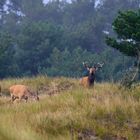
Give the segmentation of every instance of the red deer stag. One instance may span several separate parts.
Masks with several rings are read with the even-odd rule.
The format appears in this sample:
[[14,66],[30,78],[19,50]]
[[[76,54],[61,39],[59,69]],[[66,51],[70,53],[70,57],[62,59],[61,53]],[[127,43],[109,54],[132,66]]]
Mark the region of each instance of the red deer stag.
[[38,93],[35,93],[30,90],[28,86],[22,85],[14,85],[9,88],[9,89],[11,97],[12,102],[14,102],[15,99],[19,99],[20,102],[22,99],[25,99],[27,103],[28,98],[31,98],[35,100],[39,101]]
[[83,77],[81,80],[80,84],[81,82],[81,86],[82,85],[85,87],[91,87],[89,86],[94,85],[95,78],[95,74],[98,69],[101,68],[103,68],[101,67],[105,64],[104,63],[100,64],[102,63],[98,63],[91,67],[90,67],[85,63],[83,62],[84,67],[85,67],[88,72],[88,75]]

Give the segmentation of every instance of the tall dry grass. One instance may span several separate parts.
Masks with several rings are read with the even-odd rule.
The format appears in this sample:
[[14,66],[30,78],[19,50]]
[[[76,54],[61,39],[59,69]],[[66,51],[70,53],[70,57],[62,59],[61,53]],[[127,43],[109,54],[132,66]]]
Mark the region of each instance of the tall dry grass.
[[[2,86],[3,95],[8,95],[8,90],[7,90],[10,85],[19,83],[28,85],[34,90],[40,89],[40,95],[41,100],[38,102],[34,102],[14,104],[8,103],[9,98],[4,96],[0,97],[0,140],[66,140],[77,140],[79,135],[82,135],[86,132],[85,138],[91,138],[95,137],[96,139],[111,140],[116,139],[140,140],[140,95],[140,86],[132,90],[128,90],[120,89],[117,85],[110,83],[95,84],[95,88],[86,89],[80,86],[78,79],[56,78],[52,79],[44,76],[40,76],[38,77],[18,79],[7,79],[0,82]],[[46,91],[52,89],[60,89],[49,96],[48,96]]]

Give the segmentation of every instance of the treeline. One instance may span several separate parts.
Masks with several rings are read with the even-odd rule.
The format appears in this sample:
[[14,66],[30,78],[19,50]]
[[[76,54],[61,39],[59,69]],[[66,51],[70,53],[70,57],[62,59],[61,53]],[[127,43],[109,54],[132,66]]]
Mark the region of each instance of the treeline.
[[139,9],[140,0],[132,0],[134,1],[126,0],[100,0],[100,3],[94,0],[72,0],[71,2],[55,0],[51,1],[46,4],[44,4],[42,0],[1,0],[0,3],[0,78],[11,77],[30,76],[40,74],[46,74],[50,76],[62,76],[77,77],[81,76],[83,71],[82,62],[87,61],[91,64],[99,62],[105,62],[105,66],[98,75],[98,79],[107,80],[115,80],[119,79],[122,75],[125,69],[131,66],[133,62],[133,58],[129,58],[125,57],[111,48],[107,47],[105,43],[105,39],[106,35],[115,36],[114,32],[112,30],[112,23],[117,14],[119,10],[135,10]]

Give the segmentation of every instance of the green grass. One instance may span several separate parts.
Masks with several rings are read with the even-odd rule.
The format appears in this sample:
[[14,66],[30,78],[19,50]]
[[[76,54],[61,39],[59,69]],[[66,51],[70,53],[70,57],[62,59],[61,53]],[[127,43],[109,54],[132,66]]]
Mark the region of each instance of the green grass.
[[[130,90],[119,89],[117,85],[106,83],[98,84],[96,83],[94,88],[86,89],[79,85],[79,80],[75,79],[59,78],[51,78],[40,76],[36,77],[19,79],[6,79],[0,82],[1,83],[3,96],[0,99],[0,140],[69,140],[73,139],[77,140],[79,134],[86,131],[91,133],[95,133],[98,139],[109,140],[113,140],[113,138],[125,138],[129,140],[136,140],[140,139],[140,104],[139,87],[130,91]],[[12,104],[8,102],[9,97],[3,95],[8,95],[8,88],[13,84],[24,84],[30,86],[34,90],[40,89],[40,101],[38,102],[18,103]],[[55,92],[50,96],[47,95],[49,89],[60,89],[56,93]],[[43,87],[50,87],[46,88]]]

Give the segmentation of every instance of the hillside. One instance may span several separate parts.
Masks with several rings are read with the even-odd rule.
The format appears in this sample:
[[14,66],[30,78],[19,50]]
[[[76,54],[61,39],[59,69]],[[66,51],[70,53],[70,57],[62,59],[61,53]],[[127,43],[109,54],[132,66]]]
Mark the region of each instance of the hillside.
[[[127,91],[123,89],[119,89],[117,85],[107,83],[95,84],[95,88],[88,89],[82,88],[79,84],[79,79],[74,79],[58,78],[52,79],[47,77],[39,76],[34,78],[12,79],[8,79],[1,81],[2,91],[2,95],[0,98],[0,140],[55,140],[84,140],[90,139],[92,140],[96,139],[107,140],[136,140],[140,139],[140,116],[139,87],[131,91]],[[7,90],[9,86],[16,83],[23,83],[30,86],[31,88],[35,90],[39,89],[40,102],[29,101],[28,103],[15,103],[13,104],[9,102],[8,90]]]

